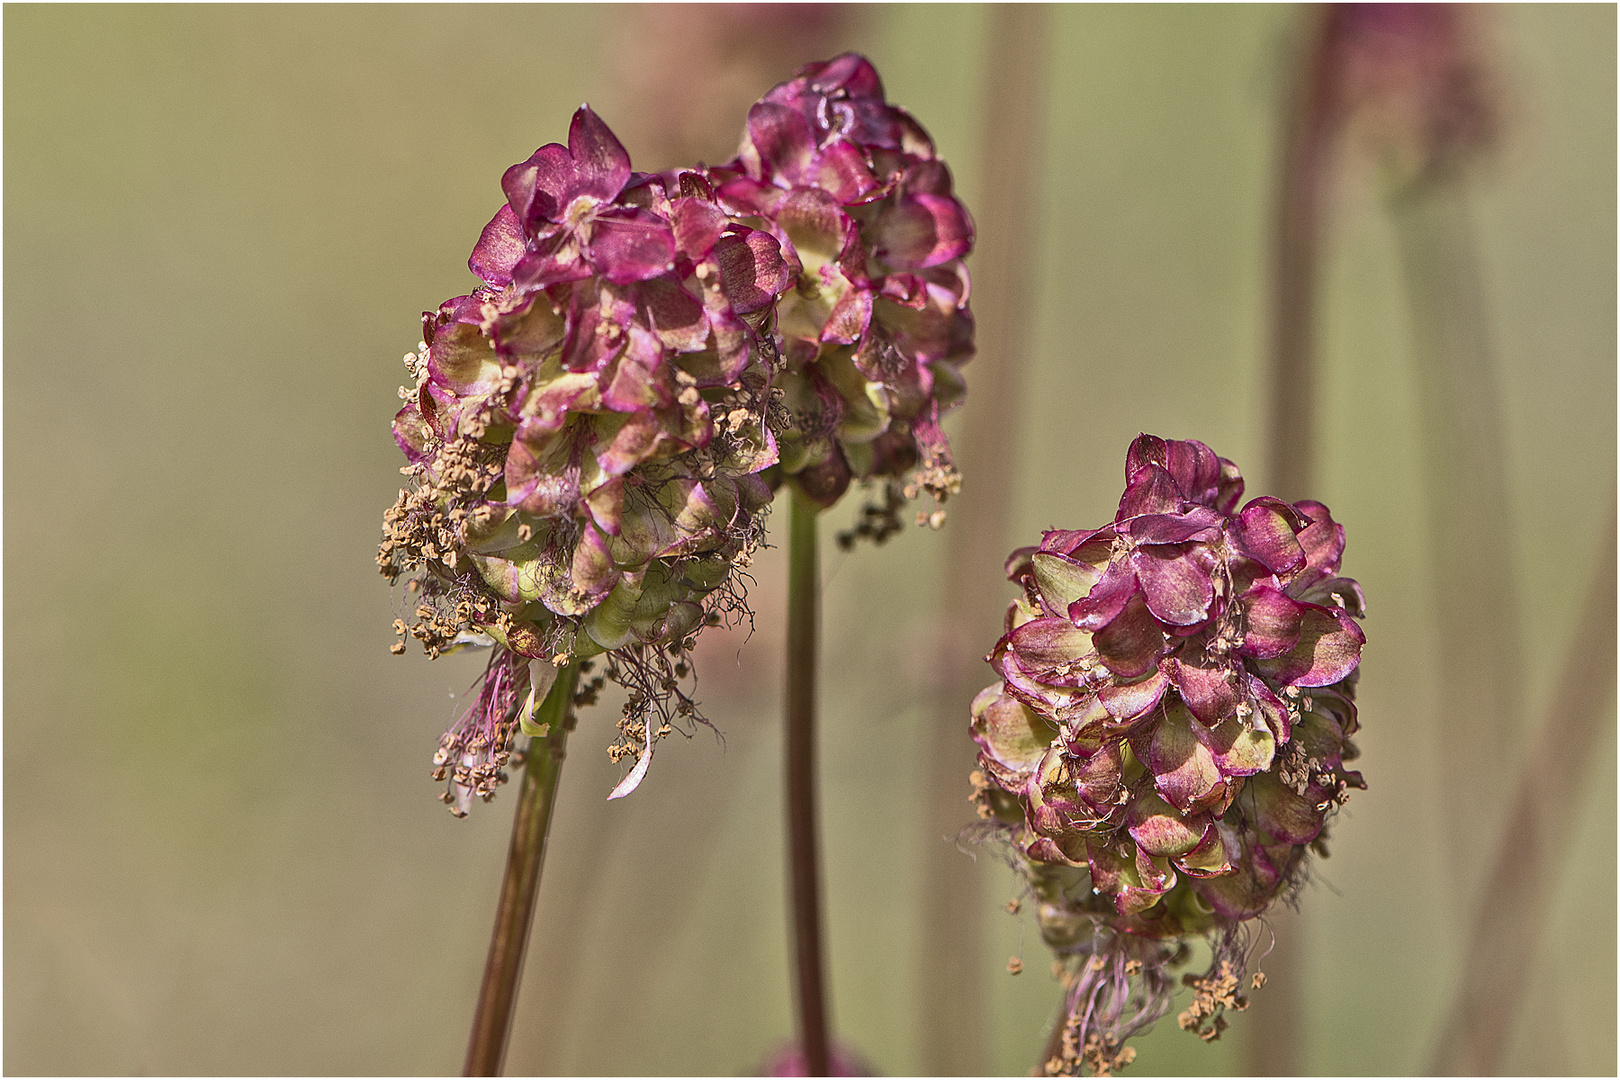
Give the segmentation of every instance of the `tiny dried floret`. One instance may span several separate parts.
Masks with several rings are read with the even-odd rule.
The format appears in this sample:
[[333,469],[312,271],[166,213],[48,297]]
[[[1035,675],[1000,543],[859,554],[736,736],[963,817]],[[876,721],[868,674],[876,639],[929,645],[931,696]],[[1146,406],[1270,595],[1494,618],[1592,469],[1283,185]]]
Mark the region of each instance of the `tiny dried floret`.
[[1257,498],[1241,504],[1243,483],[1236,467],[1201,443],[1141,435],[1126,455],[1126,488],[1113,521],[1099,529],[1047,531],[1040,545],[1013,552],[1006,571],[1022,589],[990,660],[1001,678],[973,702],[971,732],[980,750],[974,798],[1026,873],[1047,944],[1076,964],[1060,1069],[1118,1069],[1124,1039],[1152,1024],[1169,1004],[1165,969],[1187,955],[1169,944],[1207,935],[1216,953],[1210,972],[1190,983],[1197,993],[1181,1024],[1207,1040],[1219,1037],[1227,1010],[1240,1010],[1251,923],[1302,883],[1309,849],[1325,853],[1326,821],[1363,778],[1344,766],[1356,756],[1354,689],[1364,637],[1356,620],[1365,614],[1360,585],[1339,573],[1345,533],[1320,502]]

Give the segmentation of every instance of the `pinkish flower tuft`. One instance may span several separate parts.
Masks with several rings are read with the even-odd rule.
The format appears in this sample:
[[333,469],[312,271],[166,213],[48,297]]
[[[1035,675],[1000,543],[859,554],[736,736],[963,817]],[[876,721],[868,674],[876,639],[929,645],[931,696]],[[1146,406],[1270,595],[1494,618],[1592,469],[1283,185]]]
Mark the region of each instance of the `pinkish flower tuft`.
[[1245,971],[1245,926],[1303,882],[1307,849],[1325,853],[1327,819],[1363,779],[1344,765],[1356,756],[1354,688],[1363,643],[1361,587],[1339,573],[1345,533],[1321,503],[1242,498],[1243,482],[1235,466],[1203,445],[1141,435],[1127,454],[1126,487],[1113,521],[1099,529],[1046,532],[1040,545],[1012,553],[1007,575],[1024,589],[989,660],[1001,677],[973,702],[971,729],[982,769],[974,777],[980,811],[1012,846],[1035,895],[1041,933],[1069,967],[1070,1025],[1048,1071],[1116,1068],[1128,1061],[1123,1041],[1161,1016],[1169,1001],[1162,969],[1184,954],[1161,944],[1204,934],[1216,941],[1216,960],[1182,1024],[1211,1039],[1220,1032],[1226,1007],[1243,1007],[1235,982]]
[[608,653],[606,675],[632,690],[614,757],[640,757],[620,795],[639,782],[657,737],[696,714],[683,690],[692,638],[704,625],[745,611],[734,577],[760,541],[771,489],[760,474],[778,461],[771,383],[779,350],[774,334],[775,306],[792,277],[776,238],[730,218],[701,176],[636,174],[616,137],[587,107],[574,116],[567,145],[545,145],[502,178],[507,201],[484,230],[468,264],[486,284],[423,315],[424,341],[407,360],[416,381],[393,425],[413,481],[386,516],[379,566],[390,579],[410,578],[415,617],[395,623],[433,655],[469,642],[494,642],[497,648],[473,710],[447,734],[434,765],[453,809],[463,813],[472,795],[491,795],[533,688],[563,662]]
[[[962,260],[974,243],[971,217],[953,194],[951,176],[924,129],[904,110],[886,102],[880,78],[869,62],[854,53],[807,66],[793,79],[774,88],[751,109],[737,160],[707,172],[719,202],[743,221],[774,236],[796,277],[777,305],[785,369],[777,378],[788,422],[778,434],[782,471],[823,506],[837,502],[852,480],[884,483],[884,502],[869,507],[856,530],[840,539],[848,547],[857,535],[881,541],[899,527],[898,508],[924,491],[943,502],[960,484],[939,419],[964,396],[960,368],[973,354],[973,322],[968,308],[969,280]],[[937,528],[944,514],[918,515]]]

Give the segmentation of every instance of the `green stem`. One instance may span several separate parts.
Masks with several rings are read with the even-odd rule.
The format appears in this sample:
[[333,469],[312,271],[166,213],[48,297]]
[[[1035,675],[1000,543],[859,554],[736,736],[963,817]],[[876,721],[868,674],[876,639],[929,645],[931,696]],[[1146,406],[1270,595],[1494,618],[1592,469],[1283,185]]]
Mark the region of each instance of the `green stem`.
[[577,661],[564,667],[534,716],[534,723],[545,727],[547,734],[530,739],[506,868],[464,1068],[465,1076],[495,1076],[501,1073],[542,868],[568,730],[571,724],[570,709],[580,671]]
[[821,929],[816,787],[815,733],[817,645],[820,601],[817,545],[818,507],[795,488],[790,497],[789,573],[785,759],[794,970],[800,1041],[810,1077],[829,1075],[829,1038]]

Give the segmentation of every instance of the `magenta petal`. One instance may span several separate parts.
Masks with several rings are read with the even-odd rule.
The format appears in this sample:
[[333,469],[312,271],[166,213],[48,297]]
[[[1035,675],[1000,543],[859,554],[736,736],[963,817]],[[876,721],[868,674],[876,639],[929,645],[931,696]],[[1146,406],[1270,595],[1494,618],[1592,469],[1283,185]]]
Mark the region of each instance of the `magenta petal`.
[[609,383],[602,393],[603,404],[614,412],[635,412],[669,405],[675,399],[668,366],[663,363],[663,350],[656,335],[640,326],[631,326],[627,347],[620,356]]
[[1217,498],[1221,473],[1220,460],[1207,445],[1195,440],[1175,440],[1167,442],[1165,466],[1187,499],[1205,506],[1213,506]]
[[1326,506],[1318,502],[1305,500],[1292,505],[1293,509],[1311,523],[1296,536],[1306,555],[1307,566],[1325,576],[1337,574],[1345,544],[1344,527],[1334,522]]
[[856,288],[848,291],[839,299],[828,316],[820,336],[820,341],[844,344],[854,343],[864,336],[871,322],[873,306],[872,294],[869,290]]
[[1130,553],[1130,559],[1150,610],[1157,619],[1173,626],[1192,626],[1206,620],[1214,596],[1213,583],[1206,569],[1199,565],[1189,545],[1151,545],[1140,547]]
[[1365,616],[1365,599],[1360,584],[1351,578],[1332,577],[1319,580],[1302,590],[1297,589],[1298,577],[1290,587],[1290,592],[1296,599],[1326,607],[1339,607],[1359,618]]
[[710,328],[702,303],[672,277],[655,278],[642,284],[638,292],[648,320],[666,347],[681,352],[696,352],[704,349],[708,343]]
[[1195,717],[1206,726],[1213,725],[1235,714],[1239,698],[1238,691],[1234,683],[1235,669],[1224,665],[1206,667],[1195,665],[1179,659],[1171,662],[1171,677],[1182,699]]
[[801,180],[815,150],[815,140],[808,123],[796,110],[763,100],[751,108],[746,121],[747,137],[744,160],[748,163],[750,176],[757,180],[766,180],[780,174],[791,183]]
[[1241,842],[1235,831],[1222,821],[1213,821],[1199,844],[1191,851],[1175,860],[1176,866],[1193,878],[1209,878],[1229,874],[1238,864],[1241,858]]
[[404,406],[396,415],[392,423],[392,429],[396,443],[413,465],[426,459],[426,445],[431,436],[431,432],[424,420],[417,405],[413,403]]
[[1039,674],[1073,661],[1089,650],[1090,636],[1064,618],[1037,618],[1023,624],[1015,629],[1010,636],[1009,644],[1021,666],[1032,674]]
[[1133,539],[1142,544],[1173,544],[1196,540],[1208,540],[1215,536],[1223,520],[1215,511],[1203,506],[1195,506],[1182,514],[1148,514],[1129,520],[1125,530]]
[[1166,465],[1168,461],[1168,448],[1164,439],[1143,432],[1133,440],[1127,452],[1125,479],[1128,485],[1138,471],[1150,464]]
[[1245,788],[1242,799],[1244,807],[1252,811],[1259,826],[1275,840],[1293,844],[1306,844],[1318,837],[1324,822],[1324,814],[1318,811],[1303,797],[1283,785],[1279,779],[1270,773],[1264,773],[1251,778]]
[[722,290],[736,314],[747,314],[764,309],[786,290],[792,281],[793,271],[783,259],[780,244],[769,234],[755,230],[741,230],[722,237],[715,245],[714,258],[720,269]]
[[1232,514],[1243,494],[1245,486],[1243,479],[1236,465],[1228,459],[1220,458],[1220,477],[1216,499],[1214,506],[1217,511],[1225,515]]
[[1178,487],[1168,472],[1157,464],[1150,464],[1135,472],[1121,500],[1115,519],[1117,523],[1146,514],[1173,514],[1181,512],[1183,500]]
[[1269,585],[1257,584],[1244,593],[1241,601],[1248,625],[1242,645],[1243,654],[1261,659],[1271,659],[1282,655],[1295,647],[1299,640],[1305,607]]
[[1173,856],[1186,854],[1198,847],[1208,831],[1210,823],[1207,817],[1199,814],[1185,816],[1152,791],[1141,794],[1131,802],[1126,818],[1128,832],[1141,850],[1156,856]]
[[535,222],[554,220],[563,208],[559,195],[575,166],[565,147],[554,143],[539,148],[527,161],[511,166],[502,176],[502,189],[519,222],[525,226],[532,226]]
[[1194,734],[1191,714],[1177,702],[1166,705],[1163,717],[1146,732],[1131,739],[1132,749],[1153,774],[1155,787],[1168,803],[1185,814],[1217,804],[1225,796],[1225,785],[1212,753]]
[[614,476],[623,475],[651,455],[663,435],[662,429],[652,413],[629,413],[627,420],[606,447],[599,447],[596,452],[598,463],[607,474]]
[[1268,769],[1272,763],[1276,746],[1275,738],[1267,725],[1251,723],[1234,715],[1211,728],[1201,724],[1193,725],[1194,734],[1204,746],[1210,750],[1221,773],[1226,777],[1250,776]]
[[906,270],[918,270],[936,266],[966,254],[973,243],[973,226],[961,204],[953,198],[914,193],[879,217],[875,227],[873,255],[889,266]]
[[1077,627],[1095,632],[1115,619],[1132,596],[1139,591],[1135,572],[1128,559],[1107,564],[1098,582],[1093,585],[1087,595],[1071,603],[1067,613]]
[[1282,745],[1290,741],[1292,728],[1290,714],[1281,699],[1275,695],[1259,676],[1249,675],[1247,679],[1248,701],[1256,714],[1271,730],[1277,744]]
[[726,229],[729,222],[724,212],[712,202],[697,198],[679,198],[672,203],[671,223],[678,250],[690,260],[699,261],[706,258]]
[[675,240],[670,226],[649,212],[636,209],[619,209],[594,220],[589,252],[590,261],[611,283],[624,284],[650,279],[674,269]]
[[1341,680],[1357,667],[1365,637],[1361,630],[1348,616],[1314,605],[1305,604],[1298,643],[1289,652],[1274,659],[1257,660],[1255,667],[1281,684],[1305,687],[1327,686]]
[[1106,550],[1116,535],[1114,528],[1111,524],[1100,529],[1086,530],[1049,530],[1044,532],[1040,550],[1062,555],[1082,561],[1095,562],[1081,554],[1082,550],[1095,544]]
[[1145,674],[1154,667],[1164,648],[1165,638],[1159,623],[1153,618],[1140,591],[1135,591],[1118,615],[1094,635],[1093,643],[1103,663],[1117,675],[1129,679]]
[[523,255],[526,241],[519,220],[508,203],[502,206],[491,221],[485,226],[468,262],[473,273],[491,286],[500,287],[510,284],[512,280],[512,270]]
[[1275,574],[1288,574],[1305,566],[1306,558],[1289,519],[1293,511],[1276,499],[1255,499],[1244,507],[1231,531],[1233,541],[1239,551],[1257,561]]
[[878,184],[867,167],[864,156],[856,146],[846,140],[838,139],[822,147],[806,170],[804,179],[832,193],[843,203],[850,204],[858,202],[878,188]]
[[1169,678],[1161,671],[1155,670],[1146,677],[1133,682],[1118,682],[1111,680],[1102,686],[1097,693],[1099,701],[1116,721],[1122,724],[1140,717],[1158,705],[1170,683]]
[[575,166],[559,201],[564,206],[574,198],[584,195],[606,202],[615,198],[632,175],[630,157],[622,145],[603,121],[587,106],[582,106],[572,117],[569,134],[569,153]]

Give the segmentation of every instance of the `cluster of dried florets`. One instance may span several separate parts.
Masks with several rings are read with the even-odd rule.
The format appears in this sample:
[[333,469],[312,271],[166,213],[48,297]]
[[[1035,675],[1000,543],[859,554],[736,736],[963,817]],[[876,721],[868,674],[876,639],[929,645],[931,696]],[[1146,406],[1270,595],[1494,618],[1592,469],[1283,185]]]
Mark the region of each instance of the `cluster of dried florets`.
[[[853,54],[804,68],[796,78],[775,88],[751,109],[738,159],[708,172],[718,197],[729,209],[776,238],[795,271],[794,286],[777,303],[785,369],[776,381],[789,417],[780,439],[781,470],[824,507],[838,500],[853,479],[883,484],[882,500],[869,506],[845,547],[858,535],[881,541],[900,527],[898,508],[924,490],[941,502],[960,485],[939,420],[964,394],[960,367],[973,354],[973,322],[968,308],[969,280],[962,260],[974,242],[971,218],[953,193],[951,175],[924,129],[904,110],[886,103],[879,75],[865,59]],[[944,518],[937,509],[918,518],[937,528]]]
[[982,769],[974,778],[981,815],[995,821],[1027,876],[1043,938],[1065,960],[1068,1012],[1049,1072],[1108,1071],[1130,1060],[1123,1041],[1164,1014],[1170,998],[1167,970],[1186,959],[1185,938],[1209,936],[1216,957],[1181,1025],[1211,1039],[1225,1026],[1224,1010],[1244,1007],[1238,987],[1248,960],[1245,925],[1301,882],[1308,848],[1324,853],[1325,821],[1362,777],[1343,766],[1355,756],[1353,688],[1364,638],[1354,618],[1364,614],[1361,589],[1339,573],[1345,533],[1320,503],[1258,498],[1238,507],[1244,485],[1235,466],[1201,443],[1142,436],[1131,445],[1126,462],[1127,487],[1114,520],[1098,530],[1046,532],[1040,546],[1013,552],[1007,574],[1024,589],[990,660],[1002,678],[974,701],[971,723]]
[[[907,114],[885,103],[875,72],[861,57],[811,67],[754,108],[738,162],[720,168],[637,174],[620,142],[587,106],[575,113],[566,146],[551,143],[503,175],[506,203],[484,229],[468,263],[483,285],[424,314],[422,343],[405,359],[416,381],[392,426],[414,482],[387,513],[378,564],[390,581],[407,578],[414,612],[394,625],[433,656],[468,643],[496,644],[475,703],[444,738],[434,763],[454,812],[501,783],[512,740],[565,663],[608,652],[605,675],[631,691],[614,759],[639,744],[639,762],[618,795],[638,784],[657,738],[696,713],[688,692],[692,636],[704,626],[747,613],[738,579],[763,537],[763,516],[784,474],[826,505],[857,475],[906,479],[943,497],[956,483],[937,418],[961,393],[956,368],[972,352],[966,276],[959,265],[972,231],[926,136]],[[756,145],[783,101],[803,112],[802,147],[782,135],[764,166]],[[841,163],[817,171],[788,160],[799,154]]]

